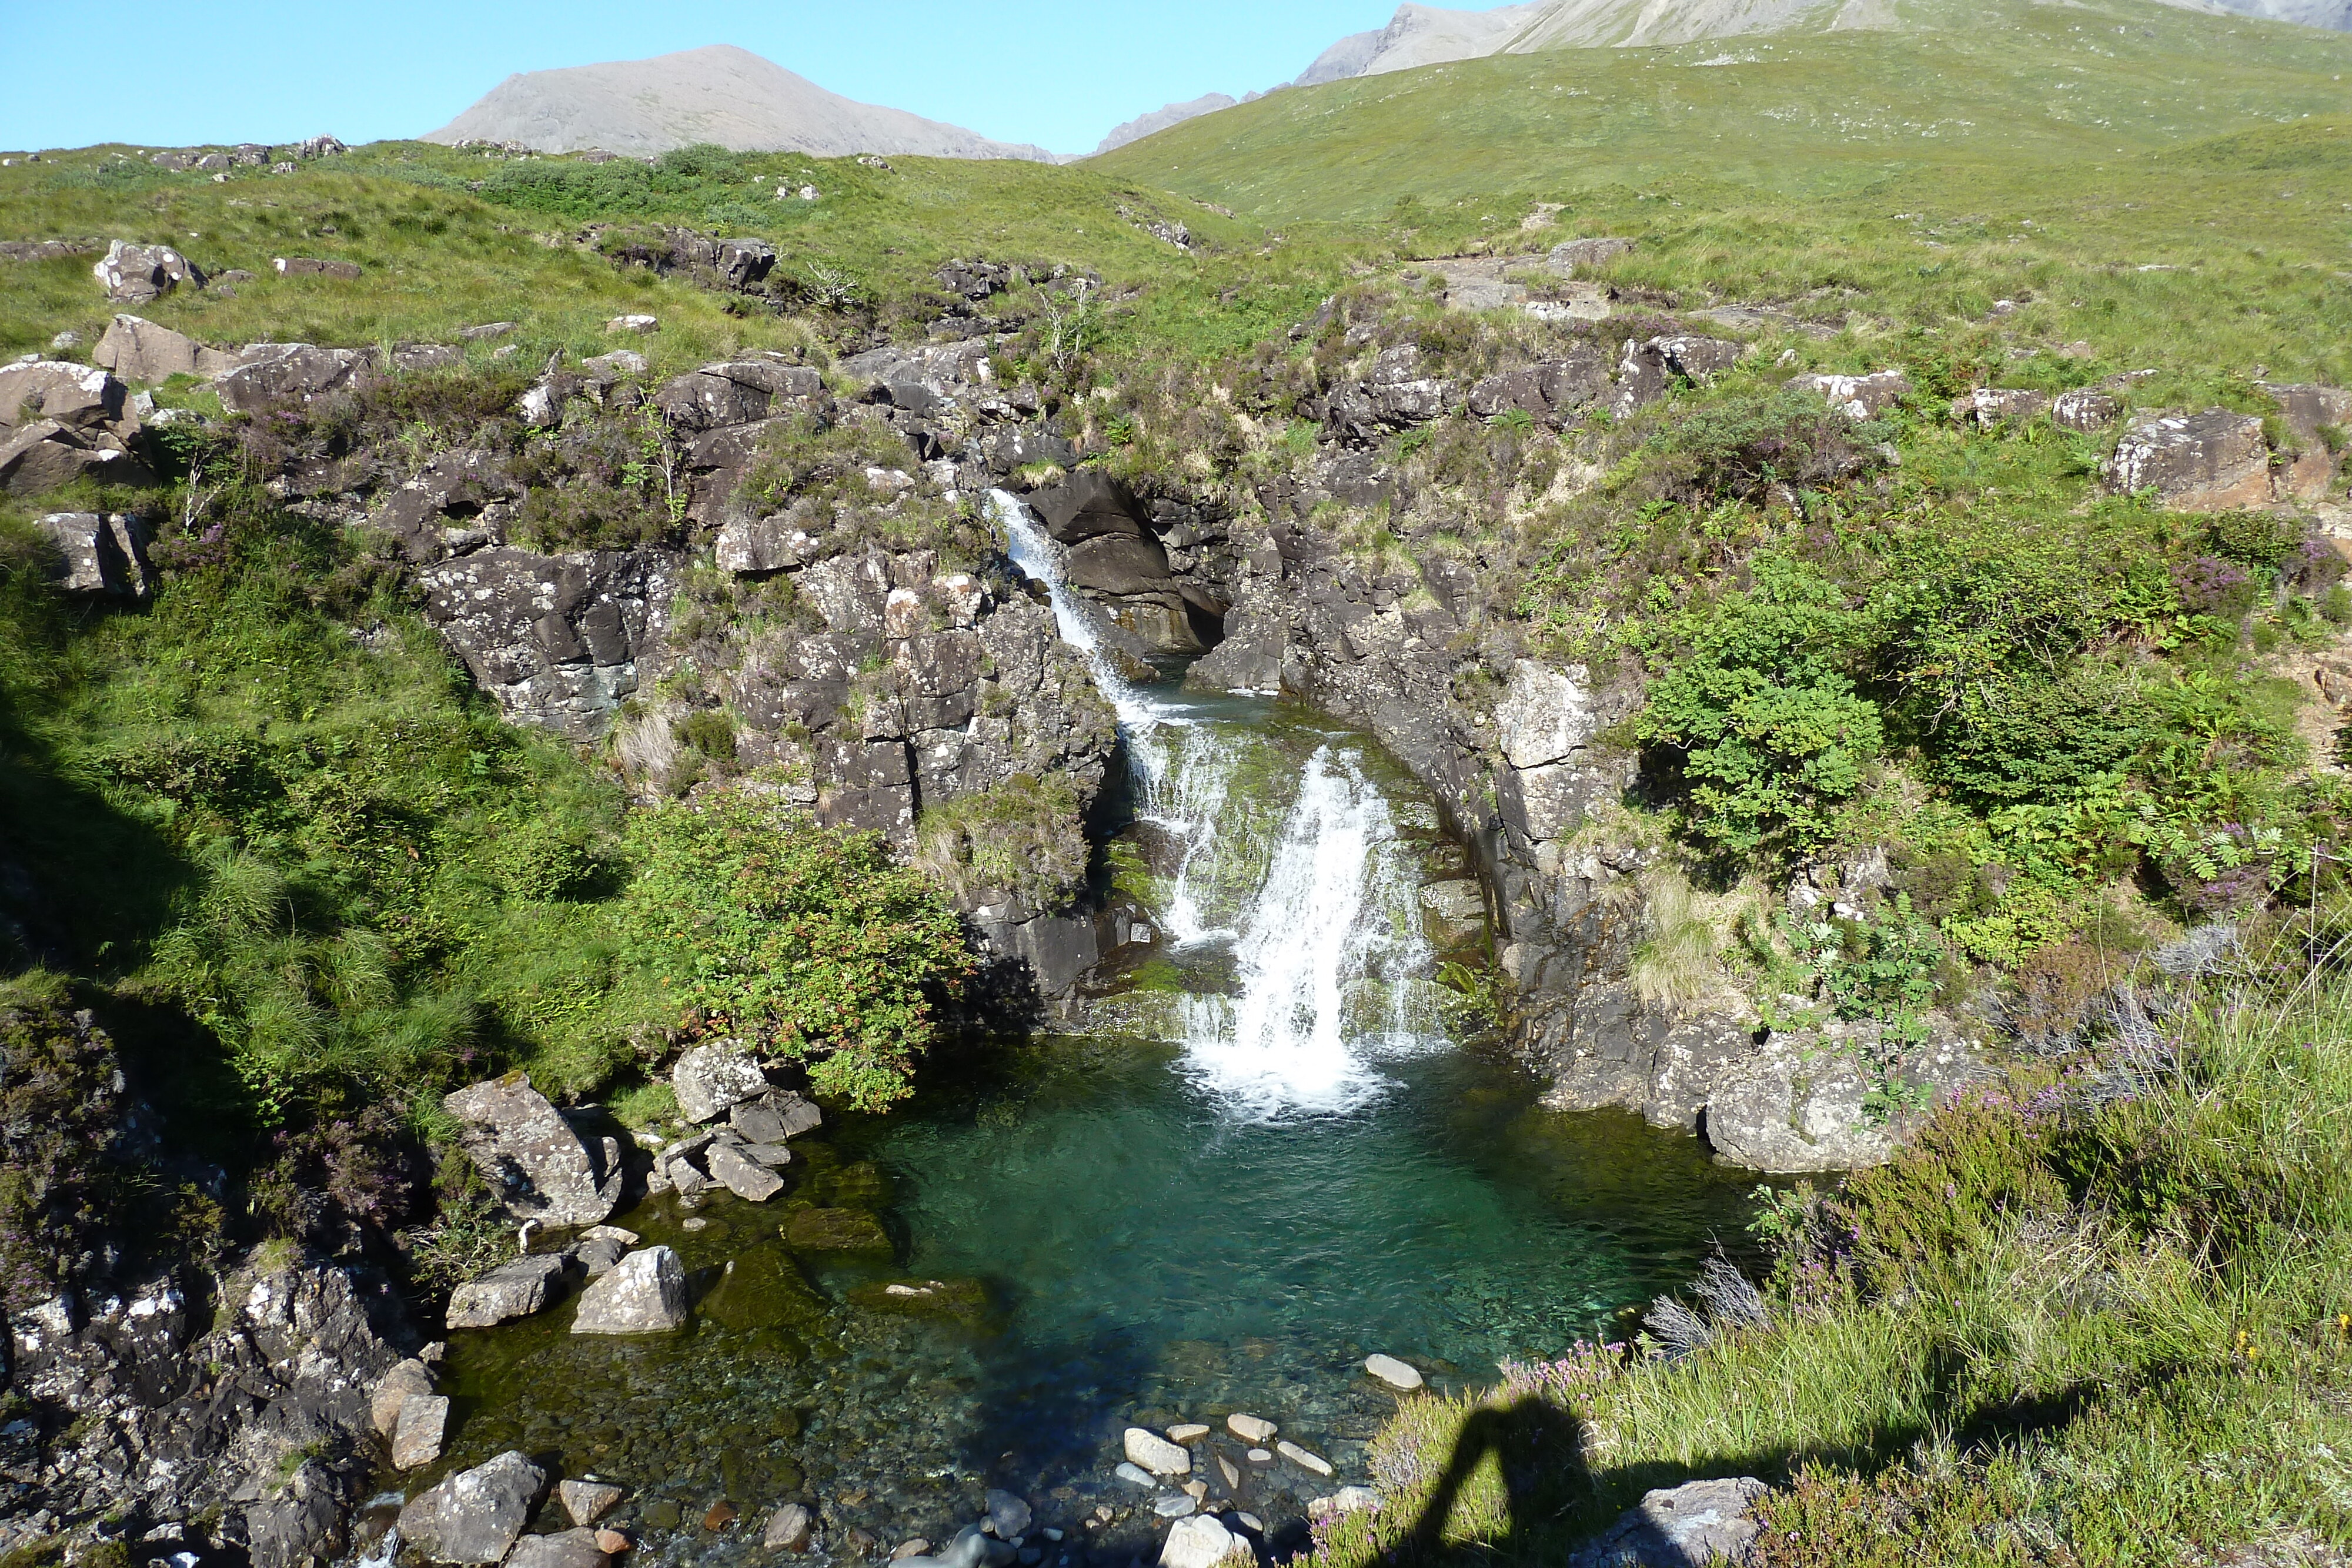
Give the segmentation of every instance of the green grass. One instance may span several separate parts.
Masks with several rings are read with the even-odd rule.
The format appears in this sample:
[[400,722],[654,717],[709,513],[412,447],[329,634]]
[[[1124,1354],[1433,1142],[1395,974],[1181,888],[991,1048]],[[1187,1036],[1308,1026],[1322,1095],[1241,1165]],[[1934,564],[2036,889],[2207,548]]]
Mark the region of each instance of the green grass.
[[[1570,203],[1566,222],[1580,223],[1588,199],[1620,185],[1671,204],[1739,187],[1812,199],[1891,184],[1928,193],[1956,174],[2113,162],[2201,137],[2341,112],[2352,41],[2339,34],[2118,0],[2060,7],[2007,1],[1985,6],[1929,6],[1905,30],[1717,39],[1665,48],[1567,49],[1481,59],[1296,89],[1181,124],[1083,165],[1238,208],[1269,223],[1385,218],[1401,200],[1514,226],[1534,200]],[[2020,180],[2007,194],[2031,202],[2030,181]]]
[[[1549,1563],[1652,1488],[1709,1476],[1756,1475],[1783,1489],[1765,1507],[1765,1564],[2171,1563],[2294,1542],[2352,1542],[2352,983],[2333,974],[2300,985],[2245,980],[2211,985],[2162,1027],[2168,1049],[2130,1061],[2111,1045],[2105,1071],[2022,1082],[1947,1113],[1890,1167],[1852,1179],[1842,1197],[1786,1227],[1766,1322],[1742,1328],[1718,1318],[1707,1341],[1675,1359],[1654,1343],[1514,1370],[1493,1396],[1409,1399],[1376,1447],[1374,1467],[1392,1490],[1379,1511],[1320,1531],[1318,1563]],[[1450,1474],[1459,1488],[1436,1519],[1429,1507]]]

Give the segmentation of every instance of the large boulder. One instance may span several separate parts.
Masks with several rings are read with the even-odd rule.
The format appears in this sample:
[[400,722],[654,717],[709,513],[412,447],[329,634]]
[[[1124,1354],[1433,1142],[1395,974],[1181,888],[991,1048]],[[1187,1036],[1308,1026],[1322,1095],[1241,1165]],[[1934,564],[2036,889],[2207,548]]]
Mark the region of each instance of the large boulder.
[[450,1329],[488,1327],[539,1312],[551,1303],[562,1284],[566,1267],[561,1254],[524,1256],[496,1267],[457,1286],[452,1293],[445,1321]]
[[1710,1563],[1733,1568],[1756,1562],[1755,1544],[1760,1527],[1752,1511],[1769,1489],[1754,1477],[1696,1480],[1675,1488],[1653,1490],[1611,1528],[1569,1559],[1569,1568],[1703,1568]]
[[1547,257],[1547,264],[1554,272],[1563,277],[1573,277],[1580,269],[1602,265],[1633,249],[1636,242],[1631,238],[1616,236],[1591,236],[1563,242],[1552,247]]
[[167,246],[141,246],[118,239],[110,242],[107,253],[92,268],[110,300],[133,304],[146,303],[167,294],[184,282],[201,287],[205,277],[181,253]]
[[497,1564],[513,1548],[547,1483],[546,1474],[521,1453],[510,1449],[471,1469],[457,1473],[408,1501],[398,1515],[401,1536],[429,1561],[462,1564]]
[[1736,363],[1747,350],[1747,345],[1736,340],[1675,334],[1623,343],[1610,406],[1613,417],[1622,418],[1657,400],[1671,387],[1681,382],[1704,382]]
[[561,1227],[592,1226],[605,1218],[618,1202],[625,1177],[616,1140],[600,1139],[593,1149],[519,1071],[499,1079],[479,1082],[444,1097],[444,1107],[460,1123],[459,1140],[509,1211],[520,1218]]
[[2104,466],[2103,476],[2109,491],[2126,495],[2152,488],[2164,507],[2183,511],[2216,511],[2268,506],[2272,499],[2269,451],[2260,419],[2214,407],[2197,414],[2147,413],[2134,418]]
[[568,1531],[524,1537],[515,1544],[504,1568],[608,1568],[611,1558],[598,1544],[598,1531],[585,1527]]
[[672,1071],[673,1089],[682,1115],[690,1123],[699,1124],[712,1120],[738,1103],[765,1096],[771,1088],[755,1057],[739,1040],[728,1040],[697,1047],[683,1053]]
[[63,575],[56,580],[64,592],[140,601],[152,591],[152,575],[145,555],[146,528],[139,518],[121,514],[57,513],[37,518],[36,527],[58,550],[63,560]]
[[1606,395],[1610,385],[1607,363],[1598,349],[1583,344],[1562,359],[1540,362],[1490,376],[1474,385],[1468,396],[1468,411],[1476,417],[1490,418],[1515,408],[1542,422],[1557,424]]
[[1214,1515],[1196,1514],[1176,1520],[1158,1558],[1161,1568],[1214,1568],[1228,1563],[1237,1564],[1255,1560],[1248,1540],[1232,1531]]
[[121,427],[127,390],[120,380],[101,369],[65,361],[36,360],[0,367],[0,426],[18,426],[45,419],[83,432]]
[[238,357],[234,351],[206,346],[185,335],[130,314],[117,314],[91,354],[92,361],[127,382],[156,384],[177,373],[213,380],[236,367]]
[[635,1251],[585,1289],[581,1296],[572,1333],[614,1335],[669,1332],[683,1326],[688,1317],[688,1291],[684,1269],[676,1252],[665,1245]]
[[751,359],[709,365],[665,383],[655,397],[656,404],[674,425],[697,432],[761,421],[779,412],[778,404],[814,406],[823,395],[823,381],[816,370],[766,359]]
[[233,413],[256,413],[282,401],[304,401],[362,383],[373,371],[374,356],[369,350],[324,348],[299,343],[250,345],[239,354],[236,366],[219,376],[215,385],[225,408]]

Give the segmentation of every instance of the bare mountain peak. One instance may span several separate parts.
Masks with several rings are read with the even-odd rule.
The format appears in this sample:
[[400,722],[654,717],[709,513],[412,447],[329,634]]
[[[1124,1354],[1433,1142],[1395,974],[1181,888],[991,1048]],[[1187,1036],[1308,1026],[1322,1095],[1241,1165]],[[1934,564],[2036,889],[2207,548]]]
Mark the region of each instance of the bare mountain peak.
[[740,151],[796,151],[822,157],[873,153],[1053,162],[1054,155],[1038,147],[996,142],[964,129],[840,97],[749,50],[721,43],[637,61],[614,62],[511,75],[457,118],[424,140],[447,143],[472,138],[517,142],[548,152],[593,148],[646,156],[700,141]]

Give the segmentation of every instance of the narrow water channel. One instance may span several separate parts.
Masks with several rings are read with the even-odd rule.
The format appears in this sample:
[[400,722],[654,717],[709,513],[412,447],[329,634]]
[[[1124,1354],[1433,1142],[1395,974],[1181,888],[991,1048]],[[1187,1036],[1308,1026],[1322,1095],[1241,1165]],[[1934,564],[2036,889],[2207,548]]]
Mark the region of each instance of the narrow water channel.
[[[1695,1140],[1654,1132],[1629,1115],[1547,1113],[1531,1081],[1474,1032],[1437,966],[1480,956],[1484,931],[1432,915],[1421,891],[1468,874],[1425,792],[1363,737],[1269,700],[1197,696],[1119,676],[1061,575],[1059,550],[1008,496],[995,498],[1015,562],[1052,591],[1066,638],[1087,656],[1118,711],[1133,767],[1134,820],[1111,848],[1120,886],[1157,915],[1150,955],[1098,988],[1087,1032],[943,1053],[914,1102],[886,1118],[837,1118],[819,1139],[796,1142],[792,1189],[770,1203],[649,1201],[614,1221],[679,1249],[703,1294],[687,1333],[644,1343],[569,1336],[569,1311],[451,1340],[457,1422],[450,1469],[513,1447],[631,1489],[620,1518],[642,1532],[646,1561],[736,1563],[758,1558],[757,1519],[787,1500],[820,1504],[833,1558],[856,1558],[850,1532],[941,1542],[975,1516],[986,1486],[1018,1491],[1065,1540],[1038,1547],[1045,1568],[1115,1568],[1156,1551],[1155,1492],[1117,1479],[1120,1429],[1255,1413],[1336,1467],[1328,1479],[1283,1465],[1246,1473],[1232,1504],[1262,1519],[1270,1556],[1297,1542],[1307,1499],[1369,1478],[1368,1444],[1397,1400],[1360,1373],[1370,1352],[1404,1357],[1443,1389],[1478,1387],[1505,1358],[1542,1356],[1623,1326],[1623,1312],[1688,1279],[1715,1238],[1737,1239],[1753,1179],[1711,1166]],[[777,1234],[791,1207],[871,1207],[893,1237],[889,1256],[793,1255]],[[723,1500],[746,1522],[705,1528]]]

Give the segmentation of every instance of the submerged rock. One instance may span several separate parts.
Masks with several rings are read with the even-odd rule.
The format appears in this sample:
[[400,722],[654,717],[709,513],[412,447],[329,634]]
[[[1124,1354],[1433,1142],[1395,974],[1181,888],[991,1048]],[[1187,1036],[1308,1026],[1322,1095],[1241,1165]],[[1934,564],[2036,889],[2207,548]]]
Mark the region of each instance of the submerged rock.
[[912,1555],[898,1560],[907,1568],[999,1568],[1013,1562],[1016,1551],[1008,1542],[992,1539],[977,1525],[968,1525],[957,1532],[946,1548],[932,1555]]
[[762,1536],[762,1546],[769,1551],[784,1551],[797,1553],[808,1552],[812,1543],[814,1521],[810,1511],[801,1503],[791,1503],[777,1509],[769,1517]]
[[463,1564],[499,1563],[517,1542],[547,1481],[544,1472],[519,1451],[507,1451],[476,1468],[456,1474],[406,1503],[397,1520],[401,1535],[430,1561]]
[[1025,1500],[1009,1491],[990,1488],[985,1493],[986,1527],[1002,1540],[1009,1541],[1028,1531],[1033,1517],[1032,1510]]
[[657,1245],[631,1254],[583,1292],[572,1330],[573,1333],[627,1334],[672,1331],[685,1324],[688,1312],[684,1269],[674,1249]]
[[866,1210],[845,1208],[808,1208],[795,1212],[782,1231],[785,1243],[794,1250],[856,1254],[887,1254],[895,1249],[878,1218]]
[[610,1557],[601,1544],[598,1531],[582,1528],[551,1534],[526,1536],[517,1542],[506,1561],[506,1568],[608,1568]]

